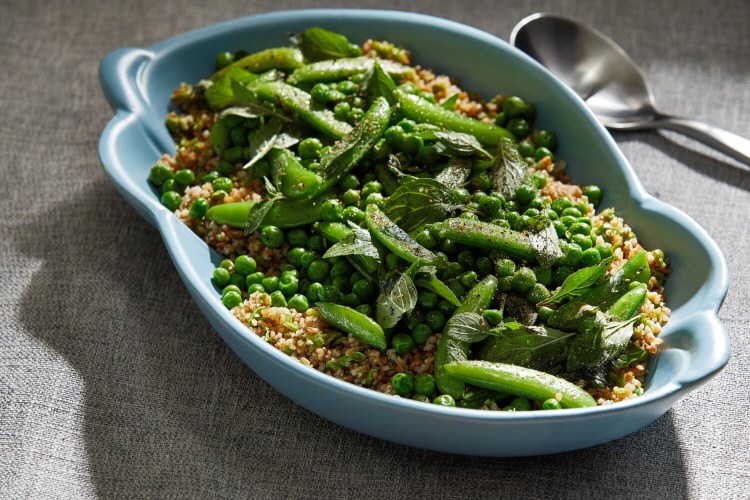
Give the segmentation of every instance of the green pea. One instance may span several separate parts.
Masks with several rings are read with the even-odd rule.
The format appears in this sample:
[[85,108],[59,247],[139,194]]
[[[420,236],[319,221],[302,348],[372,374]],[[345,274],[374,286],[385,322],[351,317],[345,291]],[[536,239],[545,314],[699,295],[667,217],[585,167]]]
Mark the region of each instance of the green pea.
[[366,199],[370,194],[375,193],[382,193],[383,189],[383,185],[378,181],[371,181],[366,183],[363,187],[361,191],[361,196]]
[[533,157],[534,152],[535,148],[533,143],[527,139],[522,141],[518,145],[518,150],[522,157],[526,158],[527,157]]
[[529,291],[526,297],[528,301],[532,304],[536,304],[545,300],[550,297],[550,292],[544,285],[540,283],[536,283]]
[[214,191],[224,191],[228,193],[233,189],[233,183],[229,178],[225,177],[220,177],[213,181],[212,185]]
[[372,193],[366,197],[365,202],[365,206],[372,204],[378,205],[380,208],[385,203],[385,199],[382,193]]
[[288,307],[295,310],[299,312],[306,312],[309,308],[309,303],[307,298],[303,295],[299,294],[294,294],[288,301]]
[[[555,220],[551,222],[558,236],[559,237],[563,237],[565,234],[567,230],[565,223],[561,220]],[[549,212],[553,213],[557,212],[551,211]]]
[[361,304],[355,308],[356,311],[360,313],[370,317],[374,317],[375,313],[374,309],[373,308],[370,304]]
[[230,140],[234,146],[243,146],[247,145],[247,137],[246,130],[241,126],[230,129]]
[[173,191],[177,192],[178,190],[178,186],[174,179],[167,179],[162,185],[159,190],[161,194],[165,194],[164,193],[169,191]]
[[546,157],[550,156],[550,159],[554,160],[554,156],[553,154],[548,148],[544,147],[539,147],[535,150],[534,157],[537,160],[541,160]]
[[542,409],[545,410],[556,410],[561,409],[561,407],[560,403],[557,399],[553,398],[549,398],[542,403]]
[[265,293],[265,290],[261,283],[252,283],[247,286],[248,296],[252,295],[254,293]]
[[472,288],[478,280],[477,272],[473,271],[467,271],[463,273],[457,278],[459,282],[464,288],[468,289]]
[[579,245],[575,243],[567,243],[563,241],[561,243],[561,248],[564,254],[563,260],[566,265],[570,266],[574,266],[578,264],[580,260],[583,251]]
[[403,333],[395,334],[391,340],[391,344],[393,348],[397,353],[402,355],[407,353],[411,351],[415,344],[414,340],[408,335]]
[[403,372],[394,375],[391,380],[391,385],[394,391],[398,395],[405,396],[412,392],[414,384],[414,376],[411,374]]
[[529,400],[525,398],[514,398],[510,404],[502,408],[503,411],[531,411],[531,404]]
[[[319,254],[316,252],[307,250],[300,257],[300,264],[304,269],[308,269],[312,263],[320,258]],[[308,277],[309,275],[309,269],[308,271]],[[309,240],[308,243],[309,245]]]
[[[584,251],[588,249],[591,249],[592,245],[591,237],[587,234],[575,234],[571,237],[570,241],[576,244]],[[597,254],[598,256],[598,251]]]
[[563,265],[556,268],[553,272],[553,283],[557,286],[561,285],[569,275],[573,273],[574,271],[572,267],[567,265]]
[[261,230],[260,237],[261,241],[266,247],[271,248],[278,248],[282,246],[284,242],[285,238],[284,232],[280,228],[276,226],[266,226]]
[[457,298],[461,298],[466,292],[466,288],[456,279],[452,279],[448,281],[447,285],[449,288]]
[[425,323],[419,323],[411,330],[410,334],[415,344],[420,345],[425,344],[429,338],[433,333],[431,328]]
[[161,203],[169,210],[173,212],[178,209],[182,201],[182,196],[178,193],[174,191],[168,191],[163,193],[161,197]]
[[319,282],[312,282],[308,288],[306,295],[310,302],[318,302],[320,299],[320,292],[324,286]]
[[369,281],[365,279],[361,279],[354,283],[353,288],[353,292],[357,294],[363,302],[370,302],[376,298],[377,292],[375,285]]
[[307,244],[308,236],[307,232],[301,229],[293,229],[288,231],[286,235],[286,239],[292,249],[297,248],[303,247]]
[[447,394],[443,394],[438,396],[433,400],[433,404],[444,406],[455,407],[456,405],[455,399],[451,396]]
[[602,261],[603,260],[613,255],[613,249],[611,244],[607,243],[597,244],[594,248],[599,252]]
[[434,237],[430,233],[428,230],[424,229],[418,233],[415,237],[416,240],[419,244],[428,249],[435,249],[438,245],[438,243]]
[[256,272],[257,264],[255,260],[251,257],[247,255],[241,255],[236,258],[234,265],[235,265],[235,271],[243,276],[247,276],[251,274]]
[[[358,306],[362,304],[362,300],[360,298],[355,292],[350,292],[342,296],[342,304],[354,309]],[[337,286],[336,280],[334,280],[334,286]]]
[[537,283],[540,283],[548,288],[552,283],[552,269],[548,268],[540,267],[539,266],[534,268],[534,271],[536,278]]
[[516,266],[515,262],[509,259],[498,259],[495,264],[495,273],[498,277],[511,276],[515,274],[516,270]]
[[414,392],[421,395],[428,396],[434,393],[436,389],[436,384],[434,376],[428,373],[423,373],[416,376],[414,382]]
[[366,216],[365,212],[361,210],[355,206],[349,206],[344,209],[343,214],[343,218],[347,221],[351,221],[358,224],[364,221]]
[[261,283],[266,291],[266,292],[271,293],[277,291],[279,288],[280,279],[275,276],[264,277]]
[[166,165],[156,164],[151,168],[149,176],[149,181],[156,186],[162,186],[166,180],[174,178],[174,173],[172,169]]
[[347,278],[348,283],[348,276],[355,271],[353,267],[347,260],[343,259],[333,265],[330,271],[330,275],[332,278],[343,277]]
[[498,278],[498,290],[507,293],[512,291],[514,287],[513,282],[513,274],[508,276],[503,276]]
[[560,213],[562,219],[565,220],[564,218],[567,217],[574,217],[576,220],[582,216],[582,215],[581,211],[577,208],[573,207],[569,207],[562,210],[561,215]]
[[311,88],[310,94],[313,100],[317,102],[322,104],[326,103],[329,99],[329,95],[331,91],[330,86],[324,83],[317,83]]
[[281,277],[279,281],[279,290],[286,296],[290,296],[294,295],[297,291],[299,287],[299,282],[298,278],[292,275],[286,274]]
[[224,151],[224,159],[229,162],[235,164],[233,163],[243,162],[245,153],[243,146],[235,146],[228,148]]
[[513,276],[512,282],[515,289],[522,293],[526,293],[533,287],[536,282],[536,276],[533,270],[527,267],[522,267],[518,270],[517,270]]
[[521,115],[525,112],[526,108],[526,103],[522,98],[515,96],[511,96],[506,99],[503,104],[502,111],[506,117],[513,118]]
[[537,191],[535,187],[531,185],[525,184],[517,189],[515,193],[515,198],[517,202],[521,205],[528,205],[537,195]]
[[401,149],[401,146],[404,144],[406,135],[404,129],[398,125],[395,125],[388,128],[384,133],[384,137],[387,144],[393,148]]
[[319,297],[321,301],[326,302],[333,302],[335,303],[341,301],[341,294],[340,290],[336,287],[332,285],[324,285],[322,289],[319,292]]
[[201,178],[202,183],[208,182],[212,182],[221,175],[226,177],[232,175],[235,171],[235,165],[227,161],[223,160],[218,162],[215,168],[214,177],[209,181],[205,176]]
[[431,310],[436,308],[439,301],[439,297],[436,293],[426,290],[420,290],[418,293],[418,297],[417,304],[424,309]]
[[287,307],[288,304],[286,298],[281,290],[277,290],[270,294],[271,298],[271,305],[275,307]]
[[602,259],[600,252],[595,248],[588,248],[582,253],[580,262],[582,266],[587,267],[597,265]]
[[416,393],[412,395],[411,399],[417,401],[424,403],[430,403],[430,400],[428,396],[422,394]]
[[525,119],[521,118],[513,118],[507,124],[506,128],[518,138],[525,137],[529,132],[529,124]]
[[321,207],[321,216],[324,221],[334,222],[342,220],[343,206],[341,202],[337,199],[330,199],[325,201]]
[[319,158],[320,152],[323,147],[321,141],[317,138],[313,137],[309,137],[301,141],[298,145],[298,149],[297,149],[299,157],[303,159],[315,159]]
[[410,155],[414,155],[418,153],[420,149],[424,147],[424,140],[419,135],[413,134],[406,134],[402,143],[401,148],[405,153]]
[[231,52],[225,51],[223,52],[219,52],[216,56],[215,61],[215,65],[217,71],[225,67],[234,62],[234,56]]
[[230,280],[229,283],[234,285],[240,288],[244,288],[245,286],[245,277],[239,274],[235,273],[230,276]]
[[231,276],[229,271],[223,267],[219,267],[214,270],[212,276],[213,281],[216,286],[222,287],[226,286],[229,282]]
[[203,218],[209,207],[208,199],[203,198],[196,198],[191,204],[189,210],[190,216],[194,219],[198,220]]
[[495,115],[495,124],[499,126],[504,126],[507,122],[507,117],[504,112],[501,111]]
[[556,135],[553,131],[543,130],[538,130],[535,136],[535,142],[538,147],[542,147],[546,148],[551,151],[555,150],[558,144]]
[[583,193],[594,206],[594,207],[598,207],[601,202],[603,194],[601,189],[598,186],[592,185],[583,188]]
[[476,271],[479,278],[482,278],[492,273],[494,269],[494,266],[489,258],[485,256],[483,256],[476,259],[475,267],[477,271]]
[[242,301],[242,298],[240,294],[234,291],[230,291],[222,297],[222,303],[227,309],[231,309],[235,307],[240,305]]
[[447,317],[453,314],[456,308],[456,306],[450,302],[442,298],[438,303],[437,310],[443,313]]
[[546,323],[550,315],[554,313],[554,310],[549,307],[543,306],[537,308],[538,318],[539,322],[544,323]]
[[437,332],[442,330],[446,322],[446,318],[444,314],[439,310],[435,309],[428,312],[425,316],[425,322],[433,331]]
[[347,174],[339,181],[339,185],[345,190],[350,190],[357,189],[360,185],[360,180],[356,175],[352,174]]
[[322,282],[328,277],[330,269],[330,265],[325,260],[319,259],[310,263],[307,269],[307,274],[309,279],[315,282]]
[[241,294],[241,290],[238,286],[231,284],[230,284],[223,288],[222,293],[222,299],[228,292],[233,291],[239,294]]
[[567,198],[563,197],[559,197],[552,201],[551,208],[561,216],[564,209],[574,206],[571,200]]

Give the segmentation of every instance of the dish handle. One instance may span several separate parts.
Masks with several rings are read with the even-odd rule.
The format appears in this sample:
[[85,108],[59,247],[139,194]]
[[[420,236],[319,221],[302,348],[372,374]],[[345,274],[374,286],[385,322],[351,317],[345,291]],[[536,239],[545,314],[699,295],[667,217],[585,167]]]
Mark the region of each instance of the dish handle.
[[684,389],[691,390],[705,383],[723,369],[729,359],[729,339],[715,312],[711,311],[703,311],[689,318],[692,343],[696,344],[691,351],[696,354],[696,358],[690,363],[690,367],[678,375],[675,382]]

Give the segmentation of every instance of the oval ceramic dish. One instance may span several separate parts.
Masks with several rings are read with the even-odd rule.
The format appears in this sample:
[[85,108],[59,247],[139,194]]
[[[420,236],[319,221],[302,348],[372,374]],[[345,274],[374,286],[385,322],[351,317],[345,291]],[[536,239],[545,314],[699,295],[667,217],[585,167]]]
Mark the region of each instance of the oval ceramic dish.
[[[718,247],[698,224],[676,209],[648,196],[613,140],[579,98],[534,61],[498,38],[473,28],[438,18],[400,12],[352,10],[305,10],[265,14],[222,23],[172,38],[146,49],[121,49],[108,54],[100,65],[100,78],[106,97],[116,113],[103,132],[99,149],[101,161],[118,190],[145,219],[158,228],[180,275],[191,294],[212,325],[243,361],[272,386],[304,407],[339,424],[376,437],[421,448],[472,455],[515,456],[555,453],[592,446],[627,435],[660,417],[677,400],[712,377],[726,364],[729,354],[728,339],[716,316],[727,289],[727,268]],[[389,39],[411,50],[416,63],[461,79],[463,86],[489,97],[499,92],[519,95],[538,105],[537,127],[555,129],[560,139],[559,157],[566,159],[573,182],[600,185],[605,192],[603,206],[613,206],[634,229],[645,246],[663,249],[673,262],[665,293],[674,314],[661,336],[665,340],[657,356],[651,358],[648,388],[643,396],[624,402],[595,408],[529,412],[492,412],[443,407],[390,396],[350,384],[299,364],[258,337],[228,313],[209,278],[221,258],[162,205],[147,179],[150,168],[163,153],[172,153],[176,148],[164,125],[170,94],[182,82],[195,82],[211,73],[216,52],[241,49],[252,51],[288,44],[287,34],[315,25],[341,32],[358,43],[369,37]]]

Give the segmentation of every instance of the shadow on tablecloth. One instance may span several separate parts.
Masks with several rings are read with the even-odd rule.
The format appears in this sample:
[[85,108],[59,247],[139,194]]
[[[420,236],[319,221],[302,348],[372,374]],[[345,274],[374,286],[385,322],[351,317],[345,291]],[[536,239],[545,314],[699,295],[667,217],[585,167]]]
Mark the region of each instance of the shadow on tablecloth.
[[[682,451],[670,412],[644,429],[618,441],[590,449],[553,456],[513,459],[491,459],[446,455],[391,444],[355,433],[319,418],[274,391],[239,361],[210,327],[184,289],[155,230],[137,216],[101,176],[76,195],[53,206],[14,240],[19,251],[44,262],[23,295],[21,317],[25,329],[65,358],[82,379],[85,389],[83,432],[91,479],[99,496],[155,497],[214,496],[291,497],[468,497],[501,496],[568,497],[572,496],[617,497],[638,492],[650,497],[684,497],[688,495]],[[60,381],[61,391],[74,382]]]

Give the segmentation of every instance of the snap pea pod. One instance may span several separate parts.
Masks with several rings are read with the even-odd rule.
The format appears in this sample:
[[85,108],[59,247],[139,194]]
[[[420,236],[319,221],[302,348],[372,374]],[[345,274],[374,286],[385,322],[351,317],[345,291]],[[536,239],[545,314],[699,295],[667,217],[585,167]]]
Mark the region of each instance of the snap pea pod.
[[[337,222],[319,222],[315,227],[316,231],[331,243],[337,243],[352,233],[352,229],[343,223]],[[365,255],[346,255],[348,261],[361,273],[369,280],[375,282],[377,281],[378,261],[372,257]]]
[[579,297],[563,305],[549,316],[548,323],[552,327],[564,329],[576,329],[584,332],[589,326],[580,313],[585,307],[594,307],[606,311],[621,298],[634,282],[646,284],[650,277],[650,272],[646,252],[642,250],[633,256],[607,280],[601,283]]
[[536,260],[536,254],[528,234],[519,232],[490,223],[462,218],[452,218],[433,225],[437,229],[444,232],[447,238],[454,242],[492,250],[499,250],[510,256],[530,262]]
[[312,195],[319,190],[320,186],[323,182],[321,177],[315,173],[307,169],[297,160],[292,152],[286,149],[280,149],[274,148],[267,154],[272,166],[272,176],[277,189],[282,193],[290,198],[304,198]]
[[624,294],[607,310],[607,314],[612,320],[619,321],[625,321],[635,316],[639,311],[645,300],[648,289],[647,285],[639,282]]
[[559,403],[562,408],[576,408],[597,406],[594,398],[588,393],[576,385],[561,378],[539,371],[514,365],[484,361],[461,361],[448,364],[444,367],[446,374],[456,379],[476,386],[538,401],[542,401],[560,396]]
[[[313,199],[292,200],[288,199],[277,200],[263,219],[261,227],[272,225],[283,229],[301,227],[321,220],[321,206],[330,196],[321,196]],[[261,202],[247,201],[227,203],[211,207],[205,214],[205,218],[219,224],[225,224],[237,229],[244,229],[248,215],[253,206]]]
[[321,165],[320,172],[324,180],[321,189],[326,189],[332,186],[337,182],[347,173],[356,166],[383,134],[388,125],[391,114],[391,107],[385,98],[379,97],[373,103],[356,126],[349,133],[321,158]]
[[261,73],[269,70],[276,69],[287,71],[291,71],[304,66],[304,59],[301,51],[295,48],[282,47],[280,48],[272,48],[248,55],[226,66],[212,75],[210,81],[217,81],[227,74],[232,68],[242,68],[254,73]]
[[[440,392],[451,395],[455,400],[463,397],[465,386],[464,381],[453,377],[444,369],[450,361],[448,356],[462,355],[467,358],[470,347],[470,343],[452,338],[444,332],[440,339],[434,356],[434,371],[437,385]],[[473,312],[477,313],[486,308],[491,304],[498,286],[498,279],[492,275],[488,275],[471,289],[460,306],[454,311],[453,315],[468,312]]]
[[453,131],[473,135],[482,144],[494,146],[498,144],[500,138],[505,137],[513,139],[512,133],[501,127],[483,122],[454,112],[432,103],[416,95],[408,94],[397,88],[393,93],[400,105],[400,109],[406,117],[421,123],[429,123]]
[[416,261],[427,264],[433,263],[437,261],[438,257],[430,251],[421,245],[387,217],[379,207],[374,204],[369,204],[366,210],[366,222],[368,227],[372,233],[381,243],[395,254],[400,257],[411,263]]
[[393,194],[400,186],[397,178],[389,170],[385,163],[378,163],[375,167],[375,174],[377,179],[383,186],[385,193],[389,196]]
[[262,100],[278,104],[283,108],[294,112],[313,127],[322,133],[334,139],[340,139],[351,131],[352,127],[348,123],[337,120],[331,110],[313,110],[311,96],[307,92],[282,82],[260,82],[252,88]]
[[387,343],[385,334],[381,326],[367,316],[349,307],[333,303],[323,302],[319,302],[316,306],[320,316],[325,322],[334,327],[353,336],[364,343],[383,351],[387,348]]
[[364,57],[344,58],[316,62],[299,67],[287,78],[287,82],[293,85],[310,85],[316,83],[337,82],[358,74],[362,74],[372,70],[376,61],[378,62],[383,71],[397,81],[413,76],[415,72],[413,68],[394,61]]

